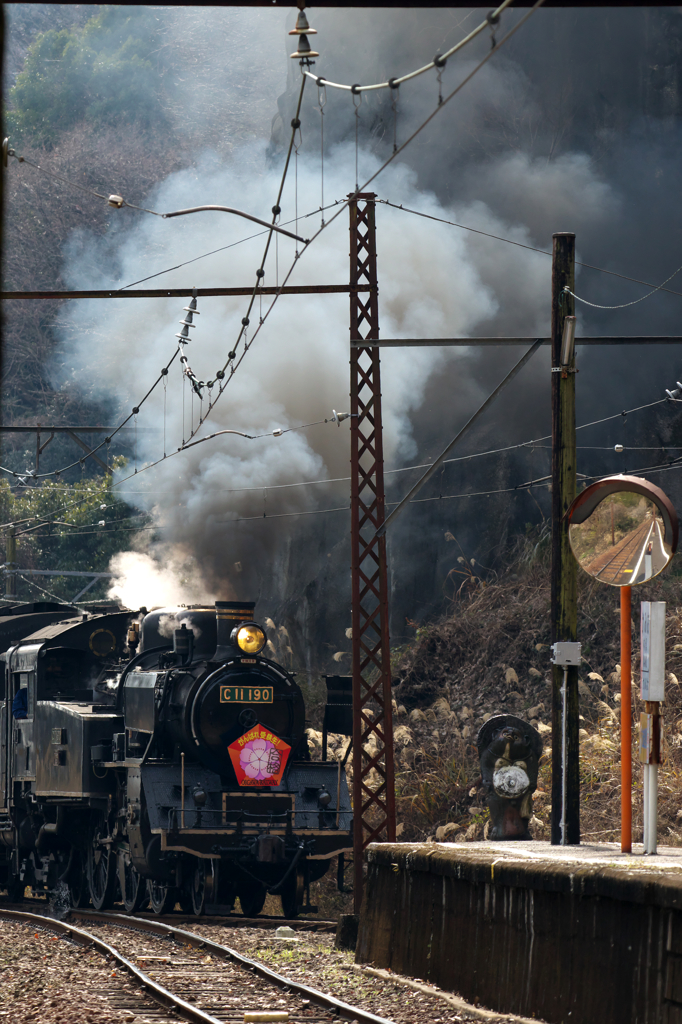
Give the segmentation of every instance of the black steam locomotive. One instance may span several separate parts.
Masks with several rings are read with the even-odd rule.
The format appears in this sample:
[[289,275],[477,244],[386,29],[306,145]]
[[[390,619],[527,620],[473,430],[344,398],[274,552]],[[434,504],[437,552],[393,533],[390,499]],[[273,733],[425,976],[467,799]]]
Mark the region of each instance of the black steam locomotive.
[[0,886],[17,899],[28,885],[46,893],[67,884],[73,905],[104,909],[119,898],[131,914],[148,902],[157,914],[180,904],[186,913],[228,912],[238,896],[243,913],[249,917],[261,912],[267,893],[280,895],[285,917],[294,917],[309,901],[308,884],[326,873],[331,860],[352,848],[352,816],[345,772],[339,761],[311,761],[306,737],[304,699],[292,675],[262,654],[267,642],[264,630],[252,620],[254,604],[219,602],[214,608],[194,607],[91,614],[45,606],[37,617],[34,611],[0,617],[0,644],[4,649],[4,690],[0,722]]

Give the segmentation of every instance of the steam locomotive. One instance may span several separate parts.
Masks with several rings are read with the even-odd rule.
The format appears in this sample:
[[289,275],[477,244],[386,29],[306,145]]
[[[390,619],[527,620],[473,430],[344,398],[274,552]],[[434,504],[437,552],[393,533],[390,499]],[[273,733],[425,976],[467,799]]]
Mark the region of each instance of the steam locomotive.
[[269,892],[280,896],[285,918],[310,908],[309,883],[323,876],[332,861],[352,848],[352,815],[345,771],[339,761],[311,761],[306,737],[304,697],[292,674],[264,655],[267,634],[253,619],[253,603],[217,602],[215,608],[188,607],[92,614],[56,607],[0,617],[0,642],[4,684],[0,709],[0,884],[16,900],[28,885],[46,893],[67,885],[73,905],[105,909],[118,899],[131,914],[148,902],[157,914],[171,910],[178,901],[186,913],[228,913],[238,897],[245,916],[258,915]]

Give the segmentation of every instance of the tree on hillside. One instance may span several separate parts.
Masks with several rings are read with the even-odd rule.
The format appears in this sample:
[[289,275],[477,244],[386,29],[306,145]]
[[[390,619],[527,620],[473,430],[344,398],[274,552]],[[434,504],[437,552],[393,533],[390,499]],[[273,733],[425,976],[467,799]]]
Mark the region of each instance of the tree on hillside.
[[[25,488],[21,494],[12,490],[6,480],[0,481],[0,514],[4,544],[12,526],[17,539],[16,565],[18,569],[42,569],[93,572],[108,572],[111,556],[134,547],[136,537],[154,538],[153,530],[148,529],[150,518],[121,499],[109,478],[89,479],[70,485],[55,481],[46,482],[39,486]],[[66,601],[71,600],[87,582],[87,578],[18,576],[16,592],[21,600],[45,600],[45,594]],[[89,598],[102,598],[106,595],[108,580],[97,583],[88,594]]]
[[103,5],[99,13],[83,26],[41,33],[29,48],[23,69],[9,95],[9,110],[6,116],[9,133],[19,142],[29,140],[34,144],[53,146],[62,133],[83,122],[94,128],[109,127],[114,124],[137,123],[143,126],[166,121],[158,96],[160,84],[166,85],[165,63],[170,57],[170,50],[161,44],[158,14],[145,7]]

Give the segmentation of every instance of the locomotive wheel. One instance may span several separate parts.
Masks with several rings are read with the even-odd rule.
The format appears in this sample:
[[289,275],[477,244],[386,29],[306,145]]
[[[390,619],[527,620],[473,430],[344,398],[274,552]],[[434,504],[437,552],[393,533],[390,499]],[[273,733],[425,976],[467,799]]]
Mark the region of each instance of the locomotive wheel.
[[74,908],[84,908],[90,905],[90,896],[85,859],[80,851],[74,849],[74,857],[71,869],[68,876],[68,885],[70,894],[71,904]]
[[146,894],[146,887],[141,877],[130,861],[124,859],[119,870],[119,880],[121,884],[122,895],[122,899],[126,912],[130,914],[135,913],[140,910]]
[[196,861],[194,871],[190,877],[190,891],[192,910],[195,916],[200,916],[204,914],[207,890],[207,875],[210,875],[210,862],[197,857]]
[[240,890],[239,896],[242,912],[244,916],[250,918],[258,916],[263,908],[267,894],[267,890],[263,887],[255,886]]
[[148,878],[146,885],[147,892],[151,908],[155,914],[161,915],[172,911],[177,901],[178,895],[175,887],[162,885]]
[[12,903],[22,902],[24,898],[25,884],[19,877],[14,876],[10,876],[7,881],[7,892],[9,901]]
[[87,878],[91,901],[95,910],[108,909],[113,905],[116,887],[116,859],[109,847],[95,845],[96,841],[94,837],[88,849],[87,866]]
[[280,895],[283,915],[285,919],[294,919],[298,916],[299,910],[304,901],[305,885],[305,877],[302,871],[292,873],[287,881]]
[[178,892],[178,899],[182,912],[188,915],[193,914],[193,908],[192,895],[190,890],[191,882],[188,885],[179,889]]

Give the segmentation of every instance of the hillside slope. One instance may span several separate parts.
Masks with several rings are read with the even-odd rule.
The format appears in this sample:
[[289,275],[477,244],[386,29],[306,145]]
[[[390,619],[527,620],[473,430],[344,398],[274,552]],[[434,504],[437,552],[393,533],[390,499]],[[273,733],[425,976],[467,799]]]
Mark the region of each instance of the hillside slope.
[[[449,614],[437,622],[417,629],[415,641],[396,653],[394,671],[400,682],[395,686],[397,779],[399,814],[403,838],[443,837],[444,825],[450,837],[482,838],[488,816],[480,792],[472,788],[479,774],[475,738],[484,720],[494,713],[511,713],[531,722],[541,731],[545,744],[532,830],[535,838],[549,838],[549,796],[551,773],[551,727],[549,566],[546,541],[534,544],[526,538],[505,573],[482,580],[464,560],[463,587]],[[580,673],[581,735],[581,824],[584,839],[614,840],[620,830],[620,735],[619,592],[594,582],[580,573],[578,635],[582,643],[583,665]],[[639,699],[639,603],[641,599],[667,601],[667,688],[664,717],[667,758],[660,776],[659,838],[669,845],[682,845],[682,799],[678,779],[682,763],[682,629],[682,562],[677,556],[668,570],[649,585],[633,589],[633,670],[634,839],[641,840],[641,768],[636,759],[637,726],[643,705]]]

